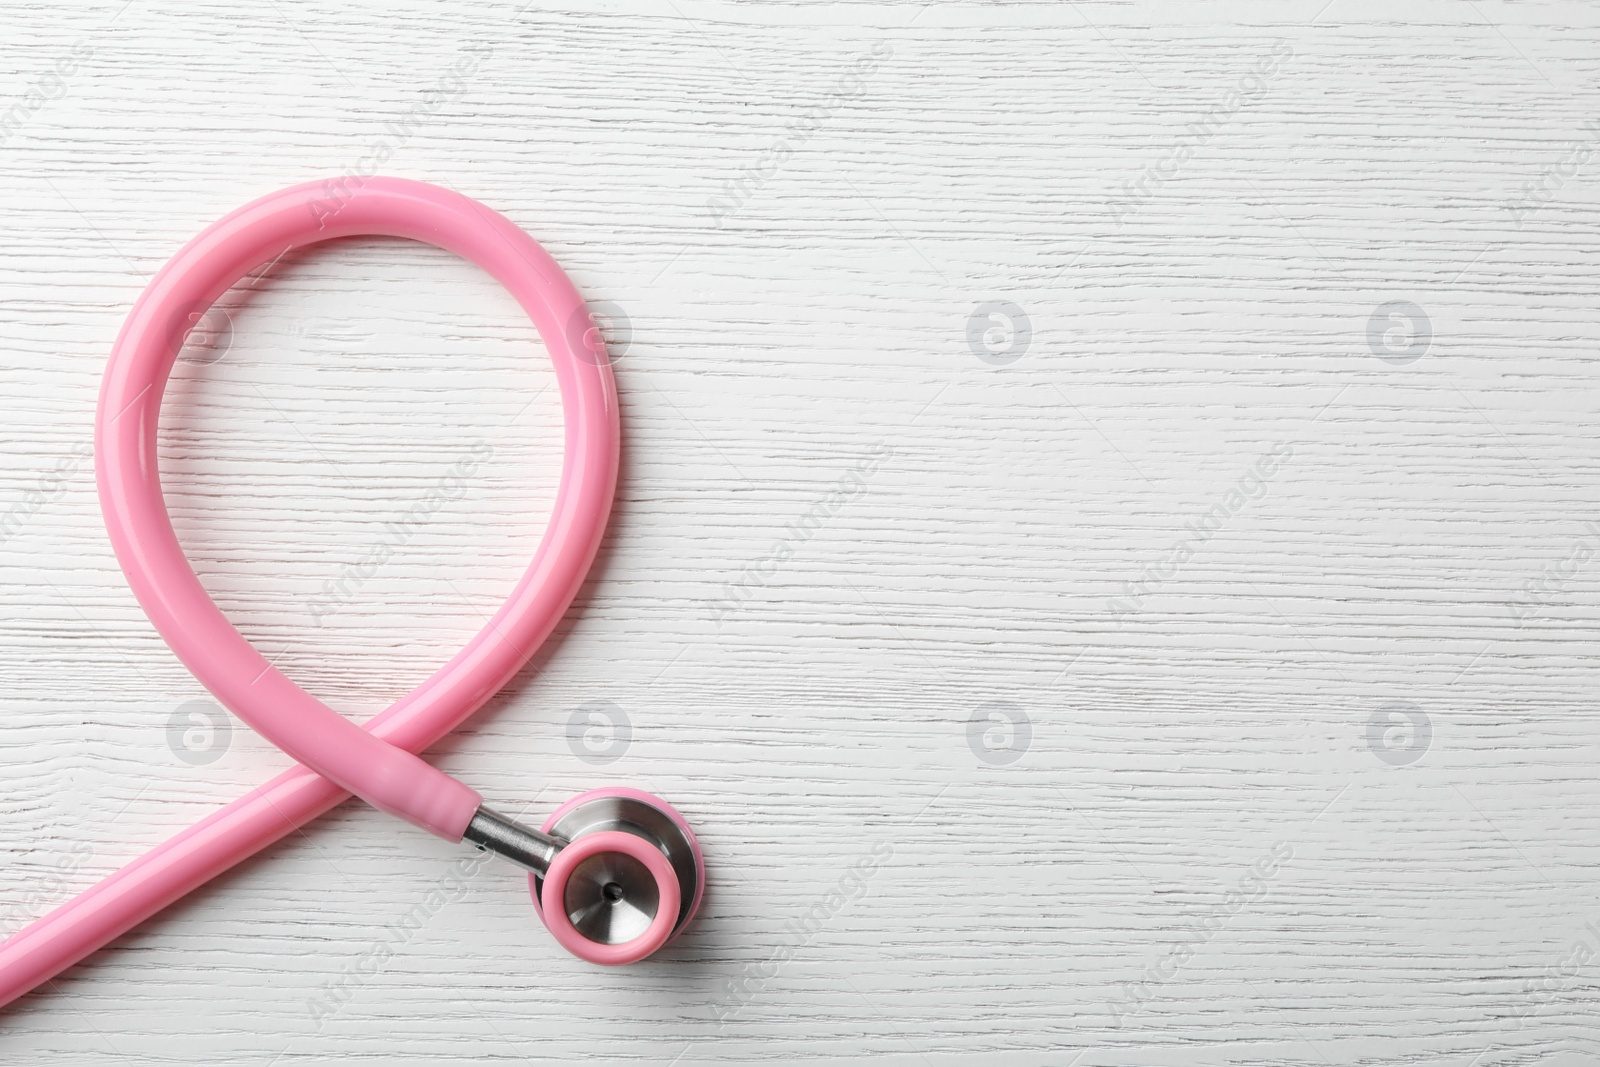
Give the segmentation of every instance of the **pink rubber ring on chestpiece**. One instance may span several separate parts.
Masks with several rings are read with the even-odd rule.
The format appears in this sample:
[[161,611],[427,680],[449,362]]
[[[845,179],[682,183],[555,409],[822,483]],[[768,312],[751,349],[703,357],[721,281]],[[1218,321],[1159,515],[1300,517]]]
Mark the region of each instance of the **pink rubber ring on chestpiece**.
[[[596,332],[571,328],[589,320],[582,299],[560,267],[534,240],[504,216],[461,194],[420,182],[382,176],[298,185],[260,198],[220,219],[185,245],[157,274],[135,304],[115,344],[105,374],[96,422],[97,482],[110,539],[131,587],[155,627],[196,678],[240,718],[301,764],[215,813],[0,944],[0,1005],[9,1002],[210,879],[355,793],[373,805],[450,840],[459,840],[482,801],[478,793],[415,755],[451,730],[510,680],[551,632],[576,594],[597,552],[612,502],[619,449],[618,408],[610,366]],[[167,379],[191,323],[248,272],[296,248],[353,236],[397,236],[436,245],[482,267],[514,296],[535,324],[554,364],[562,401],[565,447],[561,482],[548,526],[529,566],[499,611],[463,649],[405,697],[358,727],[282,675],[232,626],[206,593],[177,541],[161,493],[156,447],[159,410]]]
[[[542,914],[546,926],[558,942],[574,955],[593,963],[614,966],[637,962],[655,952],[671,938],[681,905],[681,895],[677,876],[670,862],[655,845],[631,833],[611,830],[579,836],[558,852],[543,879]],[[601,853],[620,853],[641,862],[653,877],[659,896],[656,913],[646,930],[631,940],[614,944],[604,944],[588,939],[574,927],[566,911],[564,896],[568,882],[575,868],[584,861]]]

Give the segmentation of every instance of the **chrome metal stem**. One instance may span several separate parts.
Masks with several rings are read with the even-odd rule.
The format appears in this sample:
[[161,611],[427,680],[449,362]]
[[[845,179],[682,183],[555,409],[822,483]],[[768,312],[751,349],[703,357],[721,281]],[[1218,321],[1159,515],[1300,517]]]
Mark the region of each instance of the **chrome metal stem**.
[[568,844],[567,839],[549,835],[527,827],[484,806],[478,809],[463,836],[463,841],[483,852],[495,854],[542,877],[547,871],[557,852]]

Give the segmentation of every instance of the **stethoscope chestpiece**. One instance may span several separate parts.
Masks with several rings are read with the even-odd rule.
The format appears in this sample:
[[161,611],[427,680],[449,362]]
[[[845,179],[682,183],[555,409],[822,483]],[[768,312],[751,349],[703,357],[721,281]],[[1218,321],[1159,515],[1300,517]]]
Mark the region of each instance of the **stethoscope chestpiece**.
[[[573,864],[565,877],[530,875],[530,887],[536,908],[561,943],[580,957],[599,963],[629,962],[655,951],[660,945],[649,945],[646,936],[660,915],[668,917],[662,945],[680,933],[698,910],[704,886],[704,863],[698,841],[682,815],[664,800],[633,788],[613,787],[587,791],[556,810],[543,826],[546,832],[571,841],[574,848],[604,835],[623,834],[639,840],[666,861],[666,870],[645,863],[630,852],[598,851]],[[614,947],[613,953],[590,949],[589,945]],[[559,876],[565,864],[552,869]],[[580,943],[566,933],[569,927]],[[601,955],[625,957],[601,959]]]
[[482,851],[494,853],[527,869],[534,906],[557,942],[575,955],[594,964],[619,965],[643,960],[675,937],[694,918],[704,890],[704,861],[698,842],[683,816],[663,799],[635,789],[611,787],[587,791],[558,808],[537,832],[482,807],[462,839]]

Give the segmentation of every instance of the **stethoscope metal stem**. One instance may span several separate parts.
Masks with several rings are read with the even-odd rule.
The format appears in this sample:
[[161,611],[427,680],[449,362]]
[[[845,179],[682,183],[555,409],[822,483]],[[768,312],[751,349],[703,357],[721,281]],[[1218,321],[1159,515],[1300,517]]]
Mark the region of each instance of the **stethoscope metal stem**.
[[566,839],[550,835],[527,827],[482,805],[471,820],[461,840],[482,851],[499,856],[543,878],[557,853],[569,843]]

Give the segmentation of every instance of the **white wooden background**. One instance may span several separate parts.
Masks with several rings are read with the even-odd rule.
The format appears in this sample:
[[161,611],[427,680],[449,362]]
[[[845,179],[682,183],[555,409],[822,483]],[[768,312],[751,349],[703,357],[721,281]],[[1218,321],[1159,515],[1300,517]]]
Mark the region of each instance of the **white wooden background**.
[[[593,784],[634,783],[679,803],[704,839],[712,880],[693,931],[649,963],[608,971],[568,958],[541,929],[516,874],[349,803],[0,1014],[0,1062],[24,1064],[881,1063],[914,1065],[1585,1064],[1600,1062],[1600,643],[1600,305],[1600,8],[1580,2],[794,3],[703,0],[432,4],[117,0],[73,7],[13,2],[0,17],[0,347],[6,396],[0,446],[0,932],[10,932],[287,764],[245,728],[207,730],[201,690],[157,638],[125,586],[100,524],[88,451],[98,378],[119,322],[154,271],[196,230],[255,195],[385,158],[382,171],[442,183],[494,205],[537,236],[608,315],[625,416],[626,465],[602,563],[538,663],[432,758],[530,819]],[[558,469],[560,410],[534,332],[485,276],[431,248],[371,239],[288,259],[228,301],[187,351],[166,408],[163,467],[181,538],[227,613],[302,684],[358,718],[392,702],[467,639],[519,572],[543,526]],[[334,611],[315,597],[473,450],[493,453],[401,552]],[[1030,331],[979,314],[996,300],[1022,309]]]

